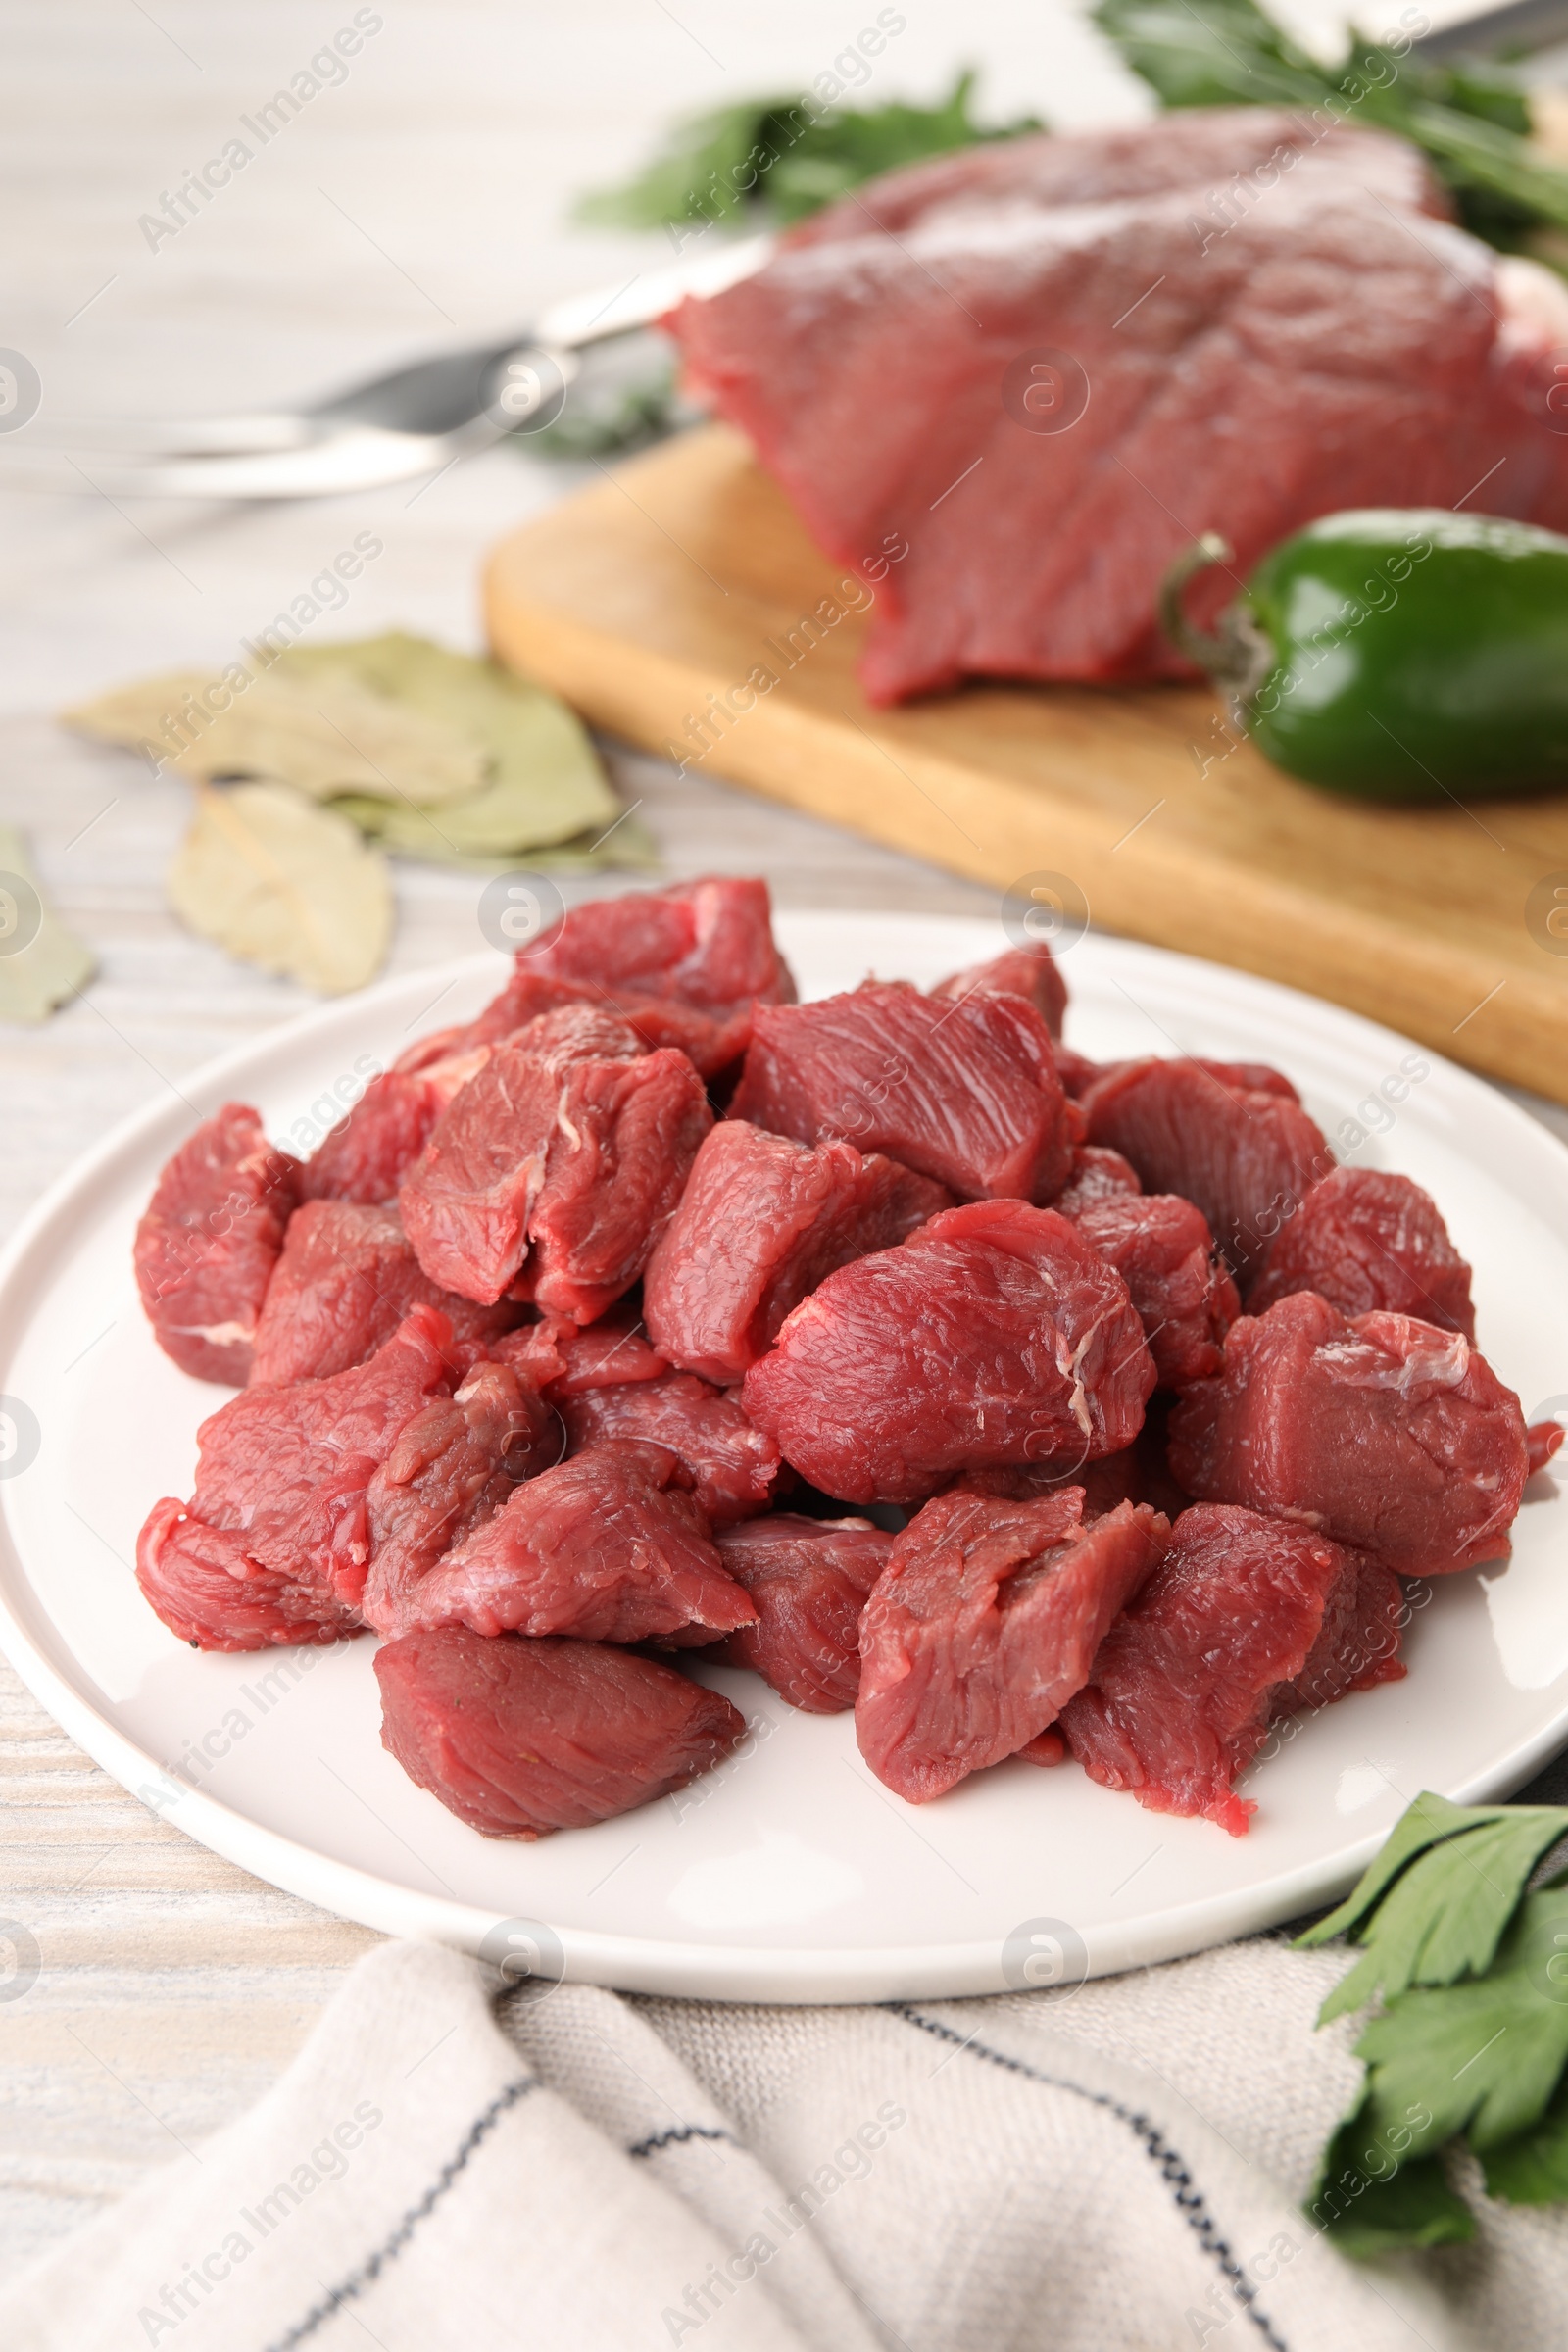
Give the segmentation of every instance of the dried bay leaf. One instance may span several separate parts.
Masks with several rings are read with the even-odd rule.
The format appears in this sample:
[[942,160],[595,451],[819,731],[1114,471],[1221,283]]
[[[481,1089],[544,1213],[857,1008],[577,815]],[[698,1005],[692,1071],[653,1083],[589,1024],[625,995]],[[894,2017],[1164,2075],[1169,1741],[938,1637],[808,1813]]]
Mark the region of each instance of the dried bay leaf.
[[[76,730],[112,744],[142,752],[155,765],[171,761],[207,725],[210,714],[202,698],[209,694],[232,693],[232,686],[204,671],[176,671],[134,681],[61,713],[62,722]],[[225,675],[230,682],[244,674],[237,667]]]
[[650,869],[662,863],[659,849],[649,831],[633,816],[624,817],[602,834],[584,834],[543,846],[533,841],[526,825],[514,826],[499,793],[429,811],[349,796],[330,803],[391,854],[457,867],[496,872],[517,864],[550,871],[588,872],[609,869]]
[[69,723],[107,740],[134,747],[194,781],[246,775],[285,780],[316,798],[351,793],[433,806],[474,794],[485,782],[488,755],[470,733],[368,687],[346,670],[320,677],[284,675],[275,666],[247,680],[232,670],[221,679],[178,672],[122,689],[64,714]]
[[479,861],[600,833],[613,823],[622,808],[583,724],[560,698],[489,661],[462,655],[405,632],[394,631],[369,640],[286,649],[276,665],[290,676],[335,687],[346,678],[474,740],[487,756],[488,780],[466,807],[454,800],[443,806],[439,825],[449,844],[443,849],[415,846],[421,830],[409,810],[400,819],[407,838],[396,844],[414,854]]
[[167,876],[169,899],[188,927],[238,956],[325,994],[343,993],[367,983],[380,966],[390,939],[393,906],[389,869],[381,853],[368,846],[348,819],[282,782],[258,781],[220,790],[201,789],[195,818]]
[[0,1021],[39,1024],[59,1005],[76,994],[92,975],[95,965],[92,955],[46,904],[23,835],[13,827],[0,824]]

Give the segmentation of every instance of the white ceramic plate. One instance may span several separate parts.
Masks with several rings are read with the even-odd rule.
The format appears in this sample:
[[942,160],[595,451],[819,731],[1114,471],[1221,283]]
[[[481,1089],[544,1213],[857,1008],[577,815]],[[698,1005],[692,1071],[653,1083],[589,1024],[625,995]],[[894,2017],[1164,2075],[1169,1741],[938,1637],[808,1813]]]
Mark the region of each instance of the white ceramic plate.
[[[202,1656],[169,1635],[140,1598],[130,1571],[138,1524],[157,1495],[190,1491],[197,1426],[224,1393],[185,1377],[158,1351],[139,1310],[130,1268],[131,1232],[160,1166],[195,1122],[227,1098],[252,1101],[280,1140],[302,1119],[330,1124],[334,1083],[401,1052],[439,993],[443,1023],[479,1008],[506,968],[487,956],[378,987],[225,1058],[172,1099],[122,1126],[41,1204],[0,1267],[0,1383],[19,1438],[0,1487],[0,1642],[34,1693],[100,1764],[199,1840],[281,1887],[377,1928],[478,1947],[498,1932],[528,1935],[577,1979],[692,1996],[832,2001],[975,1993],[1051,1976],[1054,1951],[1096,1974],[1171,1957],[1284,1920],[1346,1889],[1407,1800],[1425,1787],[1470,1800],[1508,1794],[1568,1738],[1568,1501],[1548,1476],[1534,1481],[1509,1567],[1441,1581],[1407,1632],[1408,1677],[1306,1718],[1244,1782],[1260,1806],[1248,1837],[1154,1814],[1064,1768],[1006,1763],[924,1808],[908,1808],[873,1780],[858,1756],[851,1719],[800,1715],[744,1672],[698,1669],[747,1712],[754,1734],[730,1761],[683,1793],[605,1824],[528,1844],[486,1841],[414,1786],[381,1748],[369,1639],[330,1650]],[[1480,1345],[1534,1416],[1568,1394],[1568,1152],[1539,1125],[1484,1084],[1369,1023],[1275,986],[1152,949],[1091,935],[1071,950],[1069,1039],[1093,1056],[1178,1051],[1273,1060],[1295,1078],[1331,1140],[1379,1127],[1349,1157],[1405,1171],[1430,1188],[1476,1271]],[[994,925],[922,916],[784,915],[778,929],[807,996],[856,984],[870,969],[926,983],[1005,944]]]

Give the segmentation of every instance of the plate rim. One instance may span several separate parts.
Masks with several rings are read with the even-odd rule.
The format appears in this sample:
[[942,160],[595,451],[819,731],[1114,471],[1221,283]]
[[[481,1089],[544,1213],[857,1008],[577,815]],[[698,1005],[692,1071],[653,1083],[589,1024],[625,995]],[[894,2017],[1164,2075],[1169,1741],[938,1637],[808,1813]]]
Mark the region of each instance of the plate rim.
[[[66,1677],[34,1639],[17,1603],[13,1578],[29,1581],[10,1529],[0,1528],[6,1573],[0,1576],[0,1649],[32,1695],[88,1756],[141,1804],[172,1784],[178,1796],[148,1808],[237,1867],[325,1911],[390,1935],[416,1936],[474,1951],[498,1920],[492,1911],[410,1887],[319,1851],[199,1789],[172,1781],[168,1770]],[[1008,1989],[998,1941],[779,1948],[677,1940],[562,1927],[564,1979],[639,1992],[742,2002],[862,2004],[897,1998],[963,1997]],[[1241,1888],[1224,1889],[1088,1935],[1089,1979],[1181,1957],[1279,1926],[1340,1899],[1388,1834],[1379,1829],[1330,1859],[1301,1865]],[[1326,1014],[1348,1036],[1425,1055],[1442,1075],[1568,1172],[1568,1145],[1494,1085],[1424,1045],[1348,1008],[1258,974],[1103,931],[1090,932],[1094,948],[1127,955],[1221,992],[1237,988],[1317,1019]],[[352,995],[313,1006],[196,1067],[173,1090],[187,1106],[220,1093],[255,1057],[331,1029],[341,1019],[429,985],[505,971],[505,959],[487,951],[389,977]],[[0,1329],[34,1271],[34,1254],[73,1203],[175,1113],[161,1096],[127,1114],[54,1180],[0,1250]],[[1567,1694],[1557,1713],[1487,1769],[1444,1791],[1459,1803],[1508,1797],[1568,1741]],[[909,925],[1002,935],[995,918],[934,909],[778,908],[774,921],[783,934],[795,923],[878,928]]]

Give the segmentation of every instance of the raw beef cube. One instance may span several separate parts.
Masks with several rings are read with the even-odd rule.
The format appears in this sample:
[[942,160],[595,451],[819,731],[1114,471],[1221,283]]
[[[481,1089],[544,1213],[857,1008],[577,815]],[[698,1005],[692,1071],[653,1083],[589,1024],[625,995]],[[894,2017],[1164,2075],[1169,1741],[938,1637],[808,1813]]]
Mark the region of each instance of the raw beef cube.
[[681,1467],[667,1447],[615,1441],[601,1444],[515,1488],[506,1505],[414,1584],[367,1590],[366,1613],[382,1634],[460,1623],[486,1637],[508,1632],[627,1643],[683,1637],[679,1645],[710,1640],[754,1619],[756,1612],[742,1589],[725,1573],[705,1518],[691,1494],[672,1484]]
[[248,1550],[245,1535],[193,1518],[175,1497],[156,1503],[138,1537],[136,1570],[139,1587],[160,1620],[182,1641],[202,1650],[249,1651],[271,1646],[330,1643],[364,1630],[358,1613],[310,1574],[303,1577],[262,1569]]
[[1453,1247],[1435,1201],[1406,1176],[1366,1169],[1338,1168],[1313,1187],[1268,1248],[1260,1275],[1249,1294],[1249,1311],[1260,1314],[1281,1298],[1299,1291],[1315,1291],[1348,1316],[1385,1308],[1474,1337],[1474,1310],[1470,1296],[1471,1269]]
[[738,1400],[691,1374],[667,1370],[661,1378],[564,1394],[564,1383],[554,1384],[547,1397],[564,1424],[572,1455],[609,1439],[643,1441],[671,1450],[691,1474],[700,1510],[715,1529],[767,1510],[782,1465],[774,1438],[752,1425]]
[[290,1221],[257,1327],[249,1386],[281,1385],[327,1376],[365,1362],[395,1331],[414,1305],[440,1307],[453,1329],[449,1361],[459,1373],[491,1353],[493,1342],[519,1318],[521,1310],[508,1302],[484,1307],[438,1288],[421,1270],[394,1210],[337,1200],[315,1199],[304,1200]]
[[[1157,588],[1171,562],[1204,525],[1232,542],[1236,579],[1311,517],[1354,507],[1454,507],[1491,465],[1494,510],[1561,529],[1568,523],[1568,460],[1540,431],[1553,353],[1564,341],[1556,290],[1448,223],[1452,206],[1423,158],[1402,140],[1281,107],[1187,108],[1106,130],[981,144],[859,186],[789,233],[762,271],[671,316],[695,390],[751,439],[822,550],[845,568],[885,551],[859,674],[873,703],[949,688],[967,676],[1102,680],[1173,674],[1184,666],[1156,626]],[[1197,595],[1194,617],[1205,622],[1233,591],[1228,573]],[[1245,190],[1222,218],[1207,209],[1212,192]]]
[[728,1754],[745,1733],[745,1719],[727,1700],[661,1663],[598,1644],[568,1640],[483,1639],[460,1627],[409,1634],[379,1649],[374,1661],[383,1706],[382,1743],[416,1783],[483,1836],[527,1839],[606,1820],[683,1787]]
[[1058,1074],[1069,1099],[1077,1101],[1085,1097],[1090,1089],[1105,1072],[1106,1065],[1099,1064],[1058,1040],[1054,1044],[1054,1054]]
[[548,1385],[552,1403],[598,1389],[658,1380],[671,1369],[670,1359],[653,1345],[647,1335],[642,1312],[635,1298],[619,1301],[592,1325],[582,1327],[562,1318],[550,1318],[562,1369]]
[[1295,1520],[1368,1554],[1402,1575],[1441,1575],[1504,1556],[1529,1467],[1525,1426],[1519,1403],[1463,1335],[1382,1310],[1348,1320],[1315,1293],[1297,1293],[1230,1327],[1220,1375],[1190,1388],[1170,1416],[1170,1468],[1188,1493]]
[[1233,1782],[1263,1744],[1271,1721],[1404,1673],[1397,1661],[1400,1596],[1395,1576],[1307,1529],[1232,1506],[1200,1503],[1181,1516],[1162,1562],[1103,1639],[1088,1684],[1063,1707],[1061,1725],[1072,1752],[1102,1786],[1130,1790],[1152,1810],[1205,1817],[1241,1836],[1256,1806],[1233,1793]]
[[1195,1056],[1197,1066],[1221,1083],[1239,1091],[1271,1093],[1285,1100],[1299,1103],[1299,1092],[1290,1079],[1271,1065],[1248,1061],[1226,1061]]
[[741,1396],[750,1419],[776,1439],[787,1461],[820,1491],[849,1502],[918,1502],[969,1467],[1114,1453],[1133,1442],[1156,1374],[1124,1282],[1065,1218],[1019,1202],[996,1200],[946,1211],[897,1248],[862,1258],[833,1274],[785,1321],[775,1349],[748,1372]]
[[1032,949],[1012,949],[983,963],[960,970],[937,985],[932,993],[941,999],[956,999],[975,993],[1020,995],[1033,1004],[1045,1019],[1054,1039],[1059,1040],[1068,994],[1064,977],[1049,948],[1043,945]]
[[1071,1485],[1084,1490],[1083,1517],[1087,1524],[1126,1501],[1146,1503],[1174,1521],[1193,1499],[1172,1478],[1166,1457],[1166,1414],[1173,1399],[1166,1394],[1152,1396],[1144,1423],[1130,1446],[1093,1460],[1084,1460],[1081,1437],[1078,1446],[1060,1458],[968,1470],[950,1489],[1019,1501],[1038,1499]]
[[738,1118],[716,1124],[700,1149],[680,1203],[649,1263],[643,1288],[648,1326],[656,1347],[681,1367],[721,1385],[737,1382],[772,1345],[787,1314],[832,1271],[858,1256],[894,1245],[953,1201],[946,1188],[876,1152],[864,1158],[853,1145],[827,1141],[813,1150]]
[[443,1048],[498,1042],[539,1014],[574,1000],[616,1012],[650,1049],[682,1050],[705,1077],[714,1077],[738,1060],[750,1040],[753,1004],[794,1001],[794,982],[772,940],[767,888],[760,880],[710,877],[665,893],[632,893],[571,908],[549,939],[518,952],[514,978],[476,1022],[448,1035]]
[[400,1184],[418,1157],[447,1099],[430,1079],[394,1070],[375,1077],[346,1116],[327,1135],[301,1171],[300,1191],[305,1200],[330,1200],[372,1205],[395,1202]]
[[1562,1424],[1555,1420],[1545,1420],[1529,1427],[1527,1431],[1527,1445],[1529,1472],[1533,1476],[1544,1470],[1556,1454],[1564,1440],[1565,1432]]
[[1080,1145],[1074,1150],[1067,1183],[1051,1204],[1060,1214],[1075,1217],[1090,1204],[1109,1198],[1141,1194],[1143,1187],[1136,1171],[1120,1153],[1103,1146]]
[[462,1544],[506,1504],[517,1483],[551,1468],[561,1457],[558,1417],[505,1366],[485,1361],[470,1372],[452,1397],[435,1396],[403,1427],[390,1452],[371,1477],[367,1494],[369,1550],[368,1570],[358,1602],[368,1622],[378,1626],[397,1613],[402,1595],[416,1589],[448,1551]]
[[255,1571],[330,1590],[344,1602],[357,1603],[371,1549],[365,1494],[376,1468],[391,1453],[400,1433],[434,1395],[448,1393],[450,1329],[437,1310],[419,1306],[368,1363],[322,1380],[243,1392],[207,1419],[198,1431],[199,1458],[189,1519],[238,1536]]
[[791,1704],[805,1711],[827,1715],[853,1709],[860,1677],[859,1624],[866,1597],[886,1565],[895,1539],[865,1519],[826,1521],[780,1513],[719,1533],[716,1541],[725,1568],[747,1592],[758,1612],[756,1624],[738,1630],[706,1653],[712,1660],[752,1668]]
[[1294,1214],[1308,1191],[1333,1165],[1322,1132],[1297,1102],[1274,1090],[1241,1087],[1192,1059],[1151,1059],[1124,1065],[1099,1080],[1086,1100],[1090,1141],[1123,1152],[1149,1192],[1180,1194],[1202,1210],[1238,1280],[1244,1287],[1269,1241]]
[[1144,1507],[1124,1504],[1087,1528],[1080,1523],[1082,1492],[1072,1487],[1050,1498],[1020,1504],[954,1493],[930,1500],[896,1540],[886,1568],[866,1602],[861,1622],[861,1675],[856,1709],[857,1737],[865,1761],[885,1784],[909,1802],[926,1802],[973,1772],[1011,1756],[1048,1727],[1090,1674],[1097,1649],[1116,1614],[1159,1559],[1170,1531],[1166,1520]]
[[744,1004],[793,1002],[795,985],[772,938],[769,894],[762,880],[711,875],[660,893],[633,892],[572,907],[545,945],[526,954],[526,967],[537,976],[602,989],[612,999],[623,989],[707,1010],[726,1012]]
[[140,1298],[159,1344],[179,1367],[197,1378],[242,1386],[249,1375],[257,1321],[298,1195],[299,1162],[269,1145],[254,1108],[230,1102],[205,1121],[166,1165],[134,1237],[134,1265]]
[[1092,1461],[1072,1459],[973,1469],[965,1472],[947,1492],[971,1494],[1018,1502],[1039,1500],[1072,1487],[1082,1492],[1082,1516],[1087,1524],[1124,1503],[1151,1501],[1138,1442],[1120,1451]]
[[550,1013],[492,1051],[481,1070],[453,1098],[399,1197],[404,1223],[424,1271],[441,1286],[487,1304],[512,1289],[544,1308],[589,1323],[636,1281],[679,1196],[699,1145],[713,1120],[701,1081],[685,1055],[666,1050],[649,1054],[621,1020],[585,1005]]
[[1122,1276],[1142,1322],[1160,1385],[1176,1389],[1219,1371],[1223,1337],[1242,1310],[1235,1284],[1214,1251],[1213,1238],[1200,1210],[1179,1195],[1119,1195],[1091,1202],[1074,1219],[1077,1229]]
[[760,1007],[731,1115],[813,1146],[831,1140],[853,1141],[862,1152],[883,1152],[964,1198],[1049,1198],[1067,1178],[1074,1137],[1046,1024],[1034,1007],[1011,996],[977,995],[947,1004],[909,986],[870,984],[857,991],[802,1005]]
[[494,1348],[495,1358],[512,1366],[521,1380],[557,1404],[563,1397],[579,1396],[593,1389],[656,1380],[672,1369],[668,1359],[651,1346],[644,1331],[640,1302],[634,1291],[591,1325],[581,1327],[569,1317],[548,1313],[505,1336]]
[[434,1066],[470,1056],[512,1036],[545,1014],[576,1004],[589,1003],[612,1011],[600,994],[564,982],[544,979],[529,969],[519,956],[503,991],[473,1020],[419,1037],[393,1064],[394,1075],[423,1074]]

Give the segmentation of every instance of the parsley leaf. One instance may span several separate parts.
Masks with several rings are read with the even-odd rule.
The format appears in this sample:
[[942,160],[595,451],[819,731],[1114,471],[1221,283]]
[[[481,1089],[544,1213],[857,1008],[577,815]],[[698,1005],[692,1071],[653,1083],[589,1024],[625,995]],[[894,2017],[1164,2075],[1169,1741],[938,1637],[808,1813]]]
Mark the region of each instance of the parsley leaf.
[[1439,176],[1452,189],[1464,226],[1500,248],[1513,249],[1541,226],[1568,227],[1568,174],[1537,155],[1528,144],[1530,118],[1524,88],[1509,69],[1476,58],[1443,64],[1356,38],[1338,64],[1326,65],[1297,44],[1251,0],[1099,0],[1092,19],[1166,107],[1253,104],[1294,106],[1403,136],[1425,150]]
[[1305,2209],[1310,2219],[1348,2254],[1362,2259],[1405,2247],[1469,2241],[1477,2230],[1474,2215],[1447,2183],[1440,2158],[1432,2155],[1400,2162],[1388,2141],[1374,2136],[1359,2106],[1338,2129],[1327,2147]]
[[1489,1969],[1533,1869],[1568,1830],[1568,1811],[1556,1808],[1460,1807],[1425,1791],[1409,1807],[1348,1899],[1297,1939],[1301,1946],[1317,1945],[1342,1933],[1368,1945],[1365,1955],[1322,2004],[1318,2024],[1362,2007],[1380,1990],[1387,2000],[1414,1985],[1446,1985]]
[[1568,1872],[1528,1892],[1532,1872],[1568,1832],[1568,1809],[1460,1806],[1425,1791],[1406,1811],[1348,1900],[1297,1939],[1304,1947],[1342,1934],[1366,1945],[1363,1957],[1322,2005],[1320,2025],[1382,1996],[1354,2048],[1367,2069],[1361,2094],[1325,2148],[1307,2210],[1347,2252],[1367,2256],[1396,2247],[1460,2241],[1474,2234],[1474,2216],[1446,2180],[1441,2151],[1463,2136],[1482,2163],[1489,2194],[1519,2203],[1568,2200]]
[[1369,2068],[1363,2117],[1374,2133],[1410,2121],[1413,2108],[1427,2118],[1413,2129],[1413,2152],[1427,2153],[1463,2131],[1478,2154],[1539,2125],[1568,2059],[1568,1981],[1556,1985],[1546,1970],[1553,1957],[1568,1955],[1568,1887],[1558,1886],[1527,1895],[1486,1974],[1444,1986],[1417,1986],[1392,1997],[1366,2028],[1355,2047]]
[[1544,2204],[1568,2201],[1568,2083],[1562,2082],[1538,2125],[1482,2152],[1482,2160],[1487,2189],[1490,2196],[1520,2204]]
[[676,127],[665,150],[623,186],[595,192],[580,200],[576,217],[586,224],[640,228],[731,221],[764,211],[779,223],[793,223],[882,172],[966,146],[1043,128],[1033,117],[987,128],[970,112],[975,74],[961,72],[947,97],[928,109],[896,101],[865,110],[826,102],[810,94],[755,99],[686,120]]

